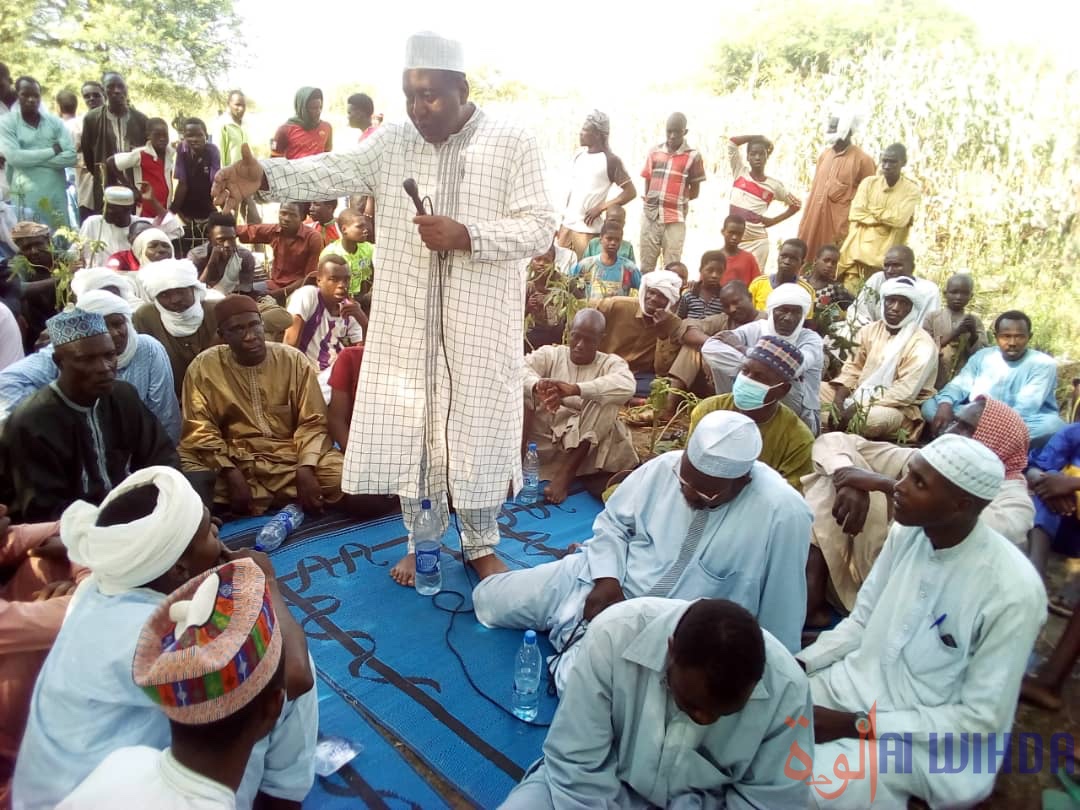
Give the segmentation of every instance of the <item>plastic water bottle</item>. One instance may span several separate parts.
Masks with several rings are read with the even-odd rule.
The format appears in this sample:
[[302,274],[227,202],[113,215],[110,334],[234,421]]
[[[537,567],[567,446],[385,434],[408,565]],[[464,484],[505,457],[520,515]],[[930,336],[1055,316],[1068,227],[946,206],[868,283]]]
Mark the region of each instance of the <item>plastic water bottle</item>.
[[539,704],[539,691],[542,669],[542,658],[538,645],[535,631],[527,630],[524,635],[523,643],[515,656],[513,705],[512,709],[515,716],[529,723],[537,717]]
[[274,516],[260,531],[256,539],[255,550],[266,552],[270,552],[278,548],[290,534],[302,524],[305,516],[301,506],[291,503]]
[[518,497],[518,501],[521,505],[530,506],[540,502],[540,463],[536,444],[530,441],[522,466],[523,485]]
[[442,543],[442,534],[437,517],[432,509],[430,500],[424,499],[421,503],[421,512],[413,525],[413,535],[415,554],[415,588],[420,595],[429,596],[439,593],[442,583],[440,559],[440,551]]

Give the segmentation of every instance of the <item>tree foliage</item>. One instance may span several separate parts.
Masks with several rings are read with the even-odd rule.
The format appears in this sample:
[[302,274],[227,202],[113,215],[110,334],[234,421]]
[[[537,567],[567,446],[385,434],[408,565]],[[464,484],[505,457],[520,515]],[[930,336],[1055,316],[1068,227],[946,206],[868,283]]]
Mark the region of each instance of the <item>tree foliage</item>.
[[793,73],[803,77],[830,72],[837,60],[849,60],[871,48],[893,46],[904,32],[911,33],[920,44],[930,46],[943,42],[973,42],[976,28],[970,19],[950,9],[938,0],[859,0],[846,4],[834,4],[813,0],[781,0],[748,10],[742,19],[728,29],[739,34],[724,39],[716,49],[713,66],[714,88],[720,92],[729,92],[740,86],[764,84],[784,74]]
[[51,95],[64,87],[78,92],[81,82],[99,79],[105,70],[116,70],[126,77],[134,103],[168,112],[201,107],[206,96],[218,94],[216,78],[225,74],[243,50],[239,23],[230,0],[0,0],[0,40],[3,44],[3,59],[14,75],[33,74]]

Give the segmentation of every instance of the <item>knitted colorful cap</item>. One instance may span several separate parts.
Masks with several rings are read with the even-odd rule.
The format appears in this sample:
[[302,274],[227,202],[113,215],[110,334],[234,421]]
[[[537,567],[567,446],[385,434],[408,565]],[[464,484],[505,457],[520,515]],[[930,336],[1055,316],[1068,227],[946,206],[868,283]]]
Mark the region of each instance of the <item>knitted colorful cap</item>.
[[792,381],[799,375],[804,359],[803,354],[796,346],[776,336],[763,336],[749,351],[747,356],[755,359],[765,364],[777,372],[788,382]]
[[157,609],[142,629],[133,661],[133,680],[172,720],[187,725],[207,724],[228,717],[244,707],[264,689],[276,673],[282,653],[282,639],[263,572],[253,560],[242,558],[211,570],[175,590]]
[[46,320],[46,327],[53,345],[58,346],[98,335],[108,334],[108,328],[102,315],[75,308],[58,314]]

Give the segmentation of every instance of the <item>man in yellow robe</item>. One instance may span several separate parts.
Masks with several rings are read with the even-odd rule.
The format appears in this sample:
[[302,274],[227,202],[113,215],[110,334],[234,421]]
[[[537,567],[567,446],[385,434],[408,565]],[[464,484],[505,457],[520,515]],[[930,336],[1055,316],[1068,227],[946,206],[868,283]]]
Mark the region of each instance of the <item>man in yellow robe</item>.
[[[237,515],[255,514],[296,501],[308,512],[319,512],[327,502],[349,507],[361,505],[344,500],[340,484],[343,455],[333,447],[327,430],[326,408],[315,370],[305,356],[291,347],[266,341],[256,302],[245,296],[231,295],[217,304],[218,331],[225,345],[212,346],[193,360],[185,378],[182,401],[184,426],[179,452],[185,473],[205,473],[213,478],[213,500]],[[383,497],[362,505],[390,507],[390,499]]]
[[921,197],[921,187],[915,182],[901,175],[901,171],[907,161],[906,148],[901,144],[893,144],[885,149],[881,159],[881,174],[866,178],[860,184],[851,205],[849,214],[850,228],[841,248],[837,276],[852,293],[856,293],[864,280],[882,267],[886,252],[894,246],[906,244],[915,209]]

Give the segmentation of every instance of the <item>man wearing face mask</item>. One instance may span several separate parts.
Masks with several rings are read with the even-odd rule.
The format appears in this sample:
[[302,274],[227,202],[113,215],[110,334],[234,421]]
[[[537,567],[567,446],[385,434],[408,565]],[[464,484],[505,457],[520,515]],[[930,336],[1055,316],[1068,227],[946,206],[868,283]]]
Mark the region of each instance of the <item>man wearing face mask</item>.
[[703,417],[715,411],[734,411],[745,414],[755,422],[762,437],[762,451],[758,459],[776,471],[798,491],[802,492],[801,477],[812,472],[811,458],[814,436],[794,412],[780,401],[788,394],[804,362],[802,354],[795,346],[775,336],[763,336],[748,352],[732,386],[732,392],[710,397],[700,402],[692,411],[689,431],[691,436]]
[[845,363],[837,378],[821,385],[820,395],[830,429],[846,430],[858,414],[861,423],[855,431],[866,438],[887,439],[896,438],[902,429],[909,440],[917,438],[925,424],[919,406],[933,395],[933,381],[937,372],[937,345],[920,325],[928,302],[910,277],[899,277],[882,284],[882,319],[863,327],[856,336],[857,350]]
[[705,342],[701,350],[703,360],[708,364],[718,394],[729,393],[750,349],[763,337],[773,335],[794,346],[802,356],[802,365],[792,380],[790,389],[781,399],[806,425],[815,436],[819,432],[821,403],[819,394],[824,358],[824,346],[821,336],[803,326],[812,306],[811,297],[801,285],[787,283],[779,286],[769,294],[766,304],[767,319],[752,321],[733,330],[719,333]]
[[472,593],[477,619],[486,626],[547,631],[558,656],[553,666],[555,685],[562,690],[580,648],[577,643],[586,625],[613,603],[644,596],[692,599],[704,597],[729,599],[748,609],[789,651],[798,651],[805,612],[805,563],[809,546],[811,514],[801,496],[774,471],[758,460],[762,444],[757,425],[744,414],[717,410],[701,419],[685,450],[668,452],[640,466],[614,491],[593,526],[593,536],[577,552],[551,563],[485,578]]

